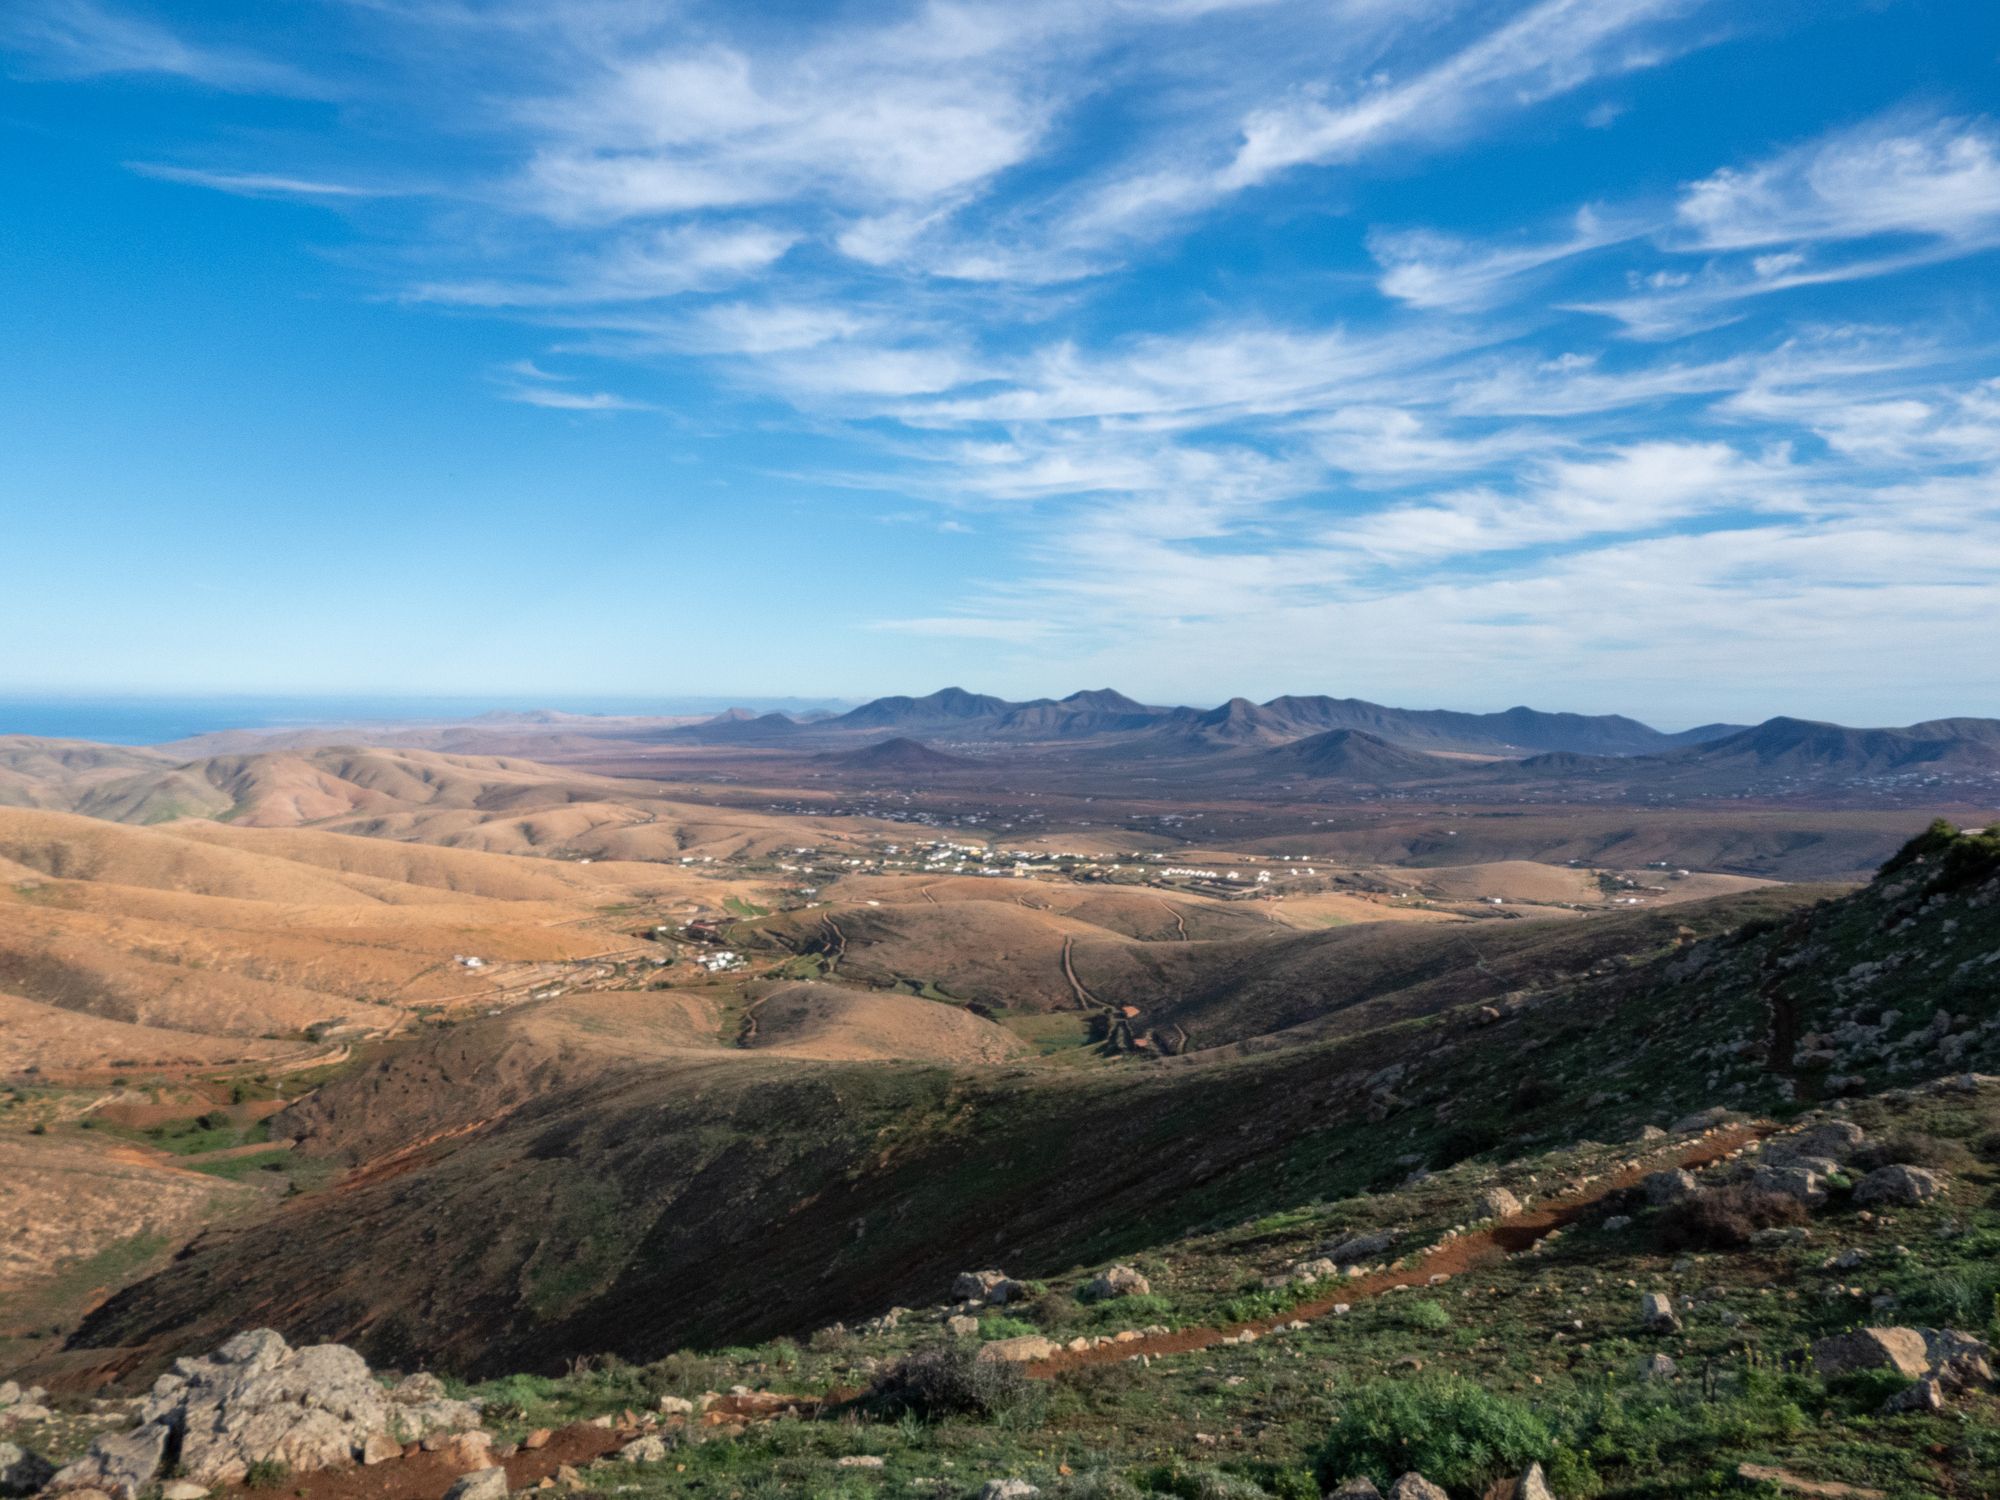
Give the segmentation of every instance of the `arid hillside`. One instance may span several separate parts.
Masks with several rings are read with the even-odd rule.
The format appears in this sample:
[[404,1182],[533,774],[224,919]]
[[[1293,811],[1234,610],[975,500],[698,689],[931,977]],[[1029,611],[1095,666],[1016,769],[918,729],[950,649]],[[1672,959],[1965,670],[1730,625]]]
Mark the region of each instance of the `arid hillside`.
[[247,829],[196,821],[136,829],[65,813],[0,809],[0,999],[12,1021],[0,1036],[0,1068],[69,1074],[322,1057],[357,1039],[396,1032],[420,1010],[461,1006],[518,991],[596,961],[651,950],[606,918],[604,907],[685,904],[691,878],[670,867],[533,863],[465,851],[401,845],[312,831]]
[[[1418,962],[1402,943],[1473,933],[1471,928],[1351,928],[1365,950],[1338,979],[1294,983],[1324,1007],[1329,987],[1367,1000],[1349,1027],[1232,1055],[1189,1056],[1165,1065],[1105,1057],[1093,1065],[842,1062],[748,1050],[688,1053],[680,1018],[672,1055],[569,1062],[495,1095],[479,1085],[494,1053],[524,1046],[530,1011],[465,1026],[326,1089],[292,1115],[303,1149],[359,1162],[351,1178],[259,1229],[219,1242],[117,1299],[88,1328],[85,1343],[152,1350],[208,1338],[227,1321],[218,1288],[275,1310],[296,1331],[355,1339],[384,1358],[441,1357],[464,1369],[508,1369],[581,1348],[623,1349],[773,1333],[906,1297],[971,1258],[1041,1269],[1139,1244],[1208,1219],[1375,1181],[1399,1151],[1425,1159],[1563,1131],[1625,1128],[1733,1088],[1810,1087],[1796,1060],[1755,1050],[1771,1024],[1768,978],[1800,946],[1838,947],[1848,968],[1880,941],[1882,908],[1901,899],[1894,885],[1830,902],[1780,888],[1655,915],[1493,926],[1494,947],[1447,971],[1440,952]],[[1966,926],[1968,891],[1919,912],[1947,985],[1954,954],[1984,951],[1993,934]],[[1238,994],[1262,1024],[1296,1025],[1237,982],[1205,1001],[1221,1017]],[[435,1144],[377,1159],[370,1139],[397,1110],[418,1111],[389,1134]],[[1236,945],[1156,943],[1147,953],[1195,955]],[[1798,997],[1794,1014],[1834,1003],[1831,988]],[[414,1253],[417,1244],[462,1246],[442,1259]],[[1685,1064],[1691,1050],[1718,1059],[1706,1074]],[[1376,933],[1395,936],[1395,954],[1374,953]],[[467,1118],[451,1123],[438,1101],[456,1100]],[[1871,1066],[1929,1061],[1895,1052]]]

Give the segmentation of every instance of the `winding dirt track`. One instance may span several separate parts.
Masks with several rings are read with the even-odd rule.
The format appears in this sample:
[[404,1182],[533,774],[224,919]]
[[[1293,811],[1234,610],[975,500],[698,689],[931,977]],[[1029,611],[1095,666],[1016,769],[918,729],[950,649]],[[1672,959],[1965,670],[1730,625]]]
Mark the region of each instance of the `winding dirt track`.
[[1109,1010],[1108,1006],[1099,1000],[1085,987],[1076,973],[1072,960],[1073,938],[1064,936],[1061,952],[1061,967],[1080,1009]]
[[1300,1304],[1280,1316],[1229,1325],[1191,1328],[1080,1351],[1067,1351],[1023,1367],[1030,1376],[1048,1378],[1066,1370],[1125,1361],[1139,1355],[1157,1356],[1198,1351],[1249,1331],[1261,1337],[1293,1321],[1312,1321],[1331,1314],[1336,1305],[1348,1304],[1401,1287],[1425,1287],[1433,1275],[1457,1276],[1528,1248],[1553,1231],[1578,1221],[1614,1193],[1635,1186],[1647,1174],[1673,1165],[1692,1170],[1708,1166],[1777,1129],[1772,1123],[1758,1122],[1717,1131],[1681,1149],[1675,1156],[1650,1159],[1624,1172],[1593,1182],[1587,1191],[1553,1197],[1530,1210],[1454,1239],[1422,1257],[1413,1267],[1329,1283],[1327,1294]]

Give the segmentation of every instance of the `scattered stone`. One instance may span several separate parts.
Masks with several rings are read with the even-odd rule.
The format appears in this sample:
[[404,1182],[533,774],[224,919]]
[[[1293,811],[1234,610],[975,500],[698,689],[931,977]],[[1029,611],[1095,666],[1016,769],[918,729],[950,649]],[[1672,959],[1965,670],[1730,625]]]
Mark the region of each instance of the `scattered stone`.
[[1338,1274],[1339,1267],[1331,1257],[1318,1257],[1297,1262],[1291,1267],[1287,1280],[1293,1282],[1307,1283],[1332,1277]]
[[1693,1174],[1683,1169],[1675,1168],[1649,1173],[1640,1183],[1649,1205],[1656,1207],[1670,1205],[1697,1192],[1697,1182]]
[[1629,1215],[1611,1215],[1604,1220],[1601,1227],[1604,1232],[1613,1233],[1629,1228],[1633,1221]]
[[1791,1147],[1802,1154],[1822,1156],[1844,1164],[1866,1141],[1865,1131],[1850,1121],[1828,1121],[1805,1130],[1791,1140]]
[[1549,1485],[1539,1462],[1533,1462],[1517,1481],[1515,1489],[1515,1500],[1557,1500]]
[[1683,1117],[1669,1125],[1669,1133],[1678,1135],[1706,1131],[1722,1124],[1730,1118],[1733,1112],[1725,1106],[1716,1106]]
[[1378,1256],[1392,1247],[1395,1242],[1395,1235],[1389,1232],[1377,1231],[1353,1236],[1328,1249],[1325,1254],[1337,1264],[1344,1265]]
[[836,1467],[855,1469],[879,1469],[885,1467],[885,1461],[882,1457],[874,1455],[846,1455],[836,1461]]
[[1862,1329],[1819,1340],[1812,1345],[1812,1356],[1815,1368],[1821,1375],[1837,1375],[1859,1370],[1889,1368],[1912,1379],[1923,1376],[1930,1368],[1931,1360],[1924,1338],[1916,1329],[1904,1327]]
[[1808,1207],[1822,1206],[1828,1198],[1820,1174],[1803,1166],[1762,1165],[1752,1174],[1750,1185],[1753,1190],[1791,1198]]
[[41,1457],[10,1442],[0,1441],[0,1496],[19,1496],[32,1494],[42,1489],[54,1476],[56,1468]]
[[1657,1333],[1672,1333],[1680,1330],[1681,1322],[1675,1310],[1670,1296],[1660,1293],[1645,1293],[1641,1301],[1641,1321],[1647,1331]]
[[1923,1168],[1899,1164],[1882,1167],[1870,1172],[1855,1185],[1853,1200],[1857,1205],[1868,1207],[1888,1205],[1918,1205],[1935,1198],[1943,1187],[1935,1174]]
[[1398,1478],[1389,1490],[1387,1500],[1449,1500],[1447,1492],[1418,1473],[1409,1472]]
[[989,1341],[980,1348],[976,1357],[979,1362],[1033,1362],[1048,1358],[1059,1352],[1060,1346],[1048,1338],[1036,1335],[1024,1335],[1016,1337]]
[[[961,1302],[983,1302],[994,1301],[1004,1303],[1008,1295],[1000,1290],[1018,1285],[1001,1270],[982,1270],[959,1273],[952,1283],[952,1299]],[[1002,1292],[996,1298],[995,1292]]]
[[978,1500],[1035,1500],[1041,1493],[1037,1487],[1023,1480],[1009,1478],[990,1480],[986,1482],[978,1493]]
[[959,1314],[948,1317],[945,1322],[946,1331],[953,1337],[974,1337],[979,1331],[979,1319],[971,1315]]
[[153,1423],[123,1432],[101,1434],[93,1440],[85,1455],[57,1472],[47,1487],[51,1493],[96,1490],[118,1500],[133,1500],[150,1487],[162,1463],[171,1434],[165,1424]]
[[1150,1282],[1146,1277],[1131,1267],[1123,1265],[1113,1265],[1080,1289],[1082,1297],[1089,1302],[1133,1295],[1148,1295],[1151,1291]]
[[1344,1481],[1325,1495],[1324,1500],[1382,1500],[1381,1493],[1372,1481],[1365,1477],[1355,1477]]
[[455,1481],[445,1493],[443,1500],[508,1500],[510,1491],[505,1470],[498,1468],[486,1468],[464,1475]]
[[1929,1413],[1941,1411],[1946,1407],[1946,1394],[1942,1380],[1935,1376],[1925,1376],[1887,1400],[1880,1409],[1886,1414],[1897,1414],[1914,1412]]
[[1670,1380],[1678,1374],[1677,1364],[1671,1357],[1663,1353],[1653,1353],[1641,1366],[1642,1378],[1648,1381],[1655,1382]]
[[388,1432],[378,1432],[369,1435],[363,1442],[360,1460],[365,1466],[373,1466],[402,1457],[402,1445]]
[[493,1441],[492,1435],[482,1430],[429,1436],[422,1441],[423,1450],[443,1454],[449,1464],[461,1472],[493,1466],[496,1461],[492,1453]]
[[210,1492],[206,1487],[184,1480],[170,1480],[161,1487],[160,1494],[161,1500],[205,1500]]
[[669,1450],[666,1440],[658,1434],[647,1434],[619,1447],[613,1456],[619,1461],[630,1464],[661,1462],[667,1457]]
[[1519,1214],[1523,1208],[1521,1201],[1505,1187],[1495,1186],[1488,1189],[1479,1200],[1477,1216],[1481,1218],[1507,1218]]

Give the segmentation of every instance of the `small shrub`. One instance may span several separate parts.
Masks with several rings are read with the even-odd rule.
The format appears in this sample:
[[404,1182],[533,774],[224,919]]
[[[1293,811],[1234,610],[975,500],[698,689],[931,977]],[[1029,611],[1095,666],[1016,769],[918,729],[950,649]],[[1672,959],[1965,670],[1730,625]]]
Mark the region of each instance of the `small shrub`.
[[1871,1416],[1878,1412],[1886,1401],[1911,1385],[1911,1380],[1893,1368],[1849,1371],[1829,1379],[1827,1385],[1829,1395],[1835,1400],[1843,1403],[1856,1415]]
[[1519,1471],[1532,1461],[1549,1462],[1557,1445],[1547,1425],[1525,1404],[1455,1376],[1364,1385],[1344,1406],[1321,1453],[1317,1471],[1328,1489],[1349,1477],[1365,1475],[1385,1489],[1396,1476],[1413,1469],[1448,1490],[1477,1493],[1494,1480]]
[[979,1336],[984,1340],[995,1340],[1036,1335],[1042,1331],[1037,1325],[1022,1319],[996,1314],[981,1318],[979,1325]]
[[1913,1131],[1898,1131],[1867,1143],[1856,1152],[1853,1161],[1856,1169],[1865,1172],[1886,1165],[1906,1165],[1931,1169],[1962,1171],[1969,1163],[1968,1153],[1957,1143],[1934,1135]]
[[1417,1330],[1436,1332],[1452,1327],[1453,1320],[1449,1310],[1439,1302],[1423,1300],[1405,1304],[1400,1308],[1399,1320],[1405,1327]]
[[1174,1303],[1167,1297],[1156,1293],[1132,1295],[1108,1300],[1095,1306],[1092,1310],[1095,1320],[1100,1323],[1114,1323],[1124,1326],[1142,1322],[1158,1321],[1172,1314]]
[[1490,1122],[1475,1122],[1454,1126],[1441,1137],[1434,1150],[1433,1158],[1440,1167],[1447,1167],[1497,1149],[1508,1140],[1505,1132]]
[[2000,1263],[1989,1262],[1921,1272],[1899,1291],[1899,1316],[1919,1324],[1978,1330],[2000,1321]]
[[1142,1487],[1150,1494],[1174,1496],[1178,1500],[1269,1500],[1267,1492],[1254,1481],[1203,1465],[1189,1465],[1176,1460],[1139,1473],[1137,1477]]
[[1107,1470],[1092,1470],[1063,1480],[1054,1492],[1062,1500],[1144,1500],[1142,1492],[1117,1473]]
[[1756,1190],[1742,1184],[1698,1192],[1662,1210],[1656,1221],[1655,1232],[1662,1248],[1670,1251],[1736,1248],[1746,1244],[1757,1230],[1806,1224],[1809,1216],[1805,1206],[1787,1195]]
[[246,1488],[256,1490],[281,1488],[290,1478],[289,1466],[277,1460],[261,1459],[249,1464],[243,1482]]
[[1025,1406],[1032,1394],[1030,1378],[1012,1361],[979,1361],[976,1348],[964,1344],[954,1344],[917,1352],[906,1359],[877,1387],[876,1397],[896,1415],[908,1410],[929,1421],[952,1416],[997,1417]]

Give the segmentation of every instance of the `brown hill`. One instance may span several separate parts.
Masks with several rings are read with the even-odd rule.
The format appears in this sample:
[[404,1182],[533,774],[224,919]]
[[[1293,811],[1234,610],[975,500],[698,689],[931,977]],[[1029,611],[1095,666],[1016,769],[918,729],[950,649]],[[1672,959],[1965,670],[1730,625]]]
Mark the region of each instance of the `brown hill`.
[[[677,1345],[760,1338],[935,1297],[954,1269],[989,1260],[1029,1277],[1131,1250],[1201,1224],[1240,1222],[1283,1205],[1340,1196],[1470,1152],[1512,1155],[1535,1133],[1624,1132],[1711,1103],[1717,1082],[1684,1065],[1691,1048],[1715,1059],[1769,1022],[1768,980],[1793,952],[1825,948],[1839,968],[1911,943],[1953,965],[1990,947],[1992,920],[1977,876],[1941,903],[1898,885],[1815,906],[1806,892],[1755,893],[1695,915],[1716,937],[1684,949],[1666,917],[1590,919],[1566,924],[1494,924],[1474,963],[1413,945],[1419,931],[1373,953],[1380,930],[1280,942],[1299,992],[1349,1025],[1301,1044],[1148,1066],[949,1068],[745,1056],[663,1059],[532,1092],[497,1119],[473,1113],[463,1133],[369,1169],[264,1225],[204,1245],[93,1315],[81,1343],[125,1347],[140,1364],[216,1340],[248,1304],[269,1309],[293,1336],[353,1340],[383,1363],[431,1362],[470,1372],[556,1367],[578,1350],[646,1357]],[[1209,986],[1189,1006],[1263,1005],[1203,950],[1216,944],[1122,944],[1173,962],[1172,984],[1198,975]],[[1830,972],[1786,996],[1812,1026],[1848,1004]],[[1725,1065],[1750,1096],[1779,1057]],[[422,1050],[386,1064],[368,1088],[383,1099],[382,1073],[433,1066]],[[1887,939],[1888,915],[1908,911],[1923,930]],[[404,1092],[430,1109],[453,1093],[418,1083]],[[429,1047],[467,1047],[490,1027],[470,1027]],[[1347,949],[1344,974],[1311,959]],[[1732,931],[1731,916],[1765,919]]]
[[60,813],[5,808],[0,819],[0,988],[16,1008],[3,1066],[106,1070],[112,1063],[175,1068],[302,1053],[307,1034],[375,1034],[399,1028],[418,1004],[463,1002],[635,944],[603,921],[598,907],[615,901],[685,899],[690,877],[655,866],[570,866],[353,838],[315,831],[242,829],[196,821],[143,830]]

